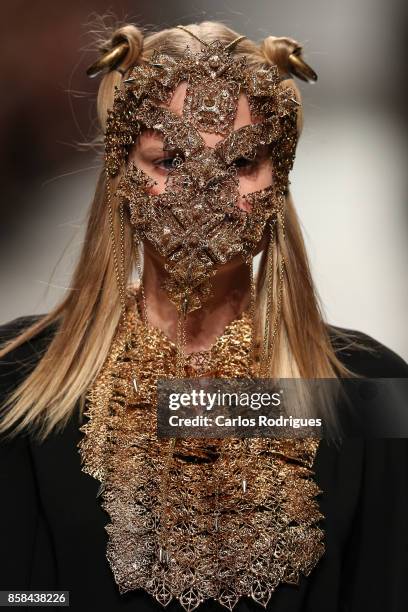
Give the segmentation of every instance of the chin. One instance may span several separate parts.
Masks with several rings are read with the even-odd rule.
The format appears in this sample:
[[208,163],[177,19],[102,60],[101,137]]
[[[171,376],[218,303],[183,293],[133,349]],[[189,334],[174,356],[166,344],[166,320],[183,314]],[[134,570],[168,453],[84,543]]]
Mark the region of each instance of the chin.
[[[148,254],[148,256],[163,267],[166,263],[166,259],[161,255],[158,252],[152,245],[149,241],[145,240],[144,239],[143,244],[144,253]],[[236,255],[224,264],[220,264],[216,265],[217,272],[229,271],[232,269],[239,267],[243,265],[244,261],[241,255]],[[253,254],[253,257],[257,256],[260,252],[266,248],[267,242],[267,231],[265,230],[262,237],[257,246]]]

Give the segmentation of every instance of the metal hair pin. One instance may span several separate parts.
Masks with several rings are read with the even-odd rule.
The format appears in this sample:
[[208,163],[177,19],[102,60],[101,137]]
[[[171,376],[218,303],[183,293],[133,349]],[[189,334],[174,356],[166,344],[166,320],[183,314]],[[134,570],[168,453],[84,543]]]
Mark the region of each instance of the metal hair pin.
[[[206,42],[201,39],[187,28],[181,25],[178,25],[175,27],[184,31],[194,38],[199,42],[205,47],[209,47],[209,43]],[[240,41],[248,37],[244,36],[246,35],[240,35],[232,41],[225,46],[224,49],[226,51],[232,50]]]
[[297,77],[306,82],[313,82],[317,81],[318,77],[316,73],[300,56],[302,50],[301,47],[297,47],[289,56],[290,71]]
[[118,65],[125,57],[129,49],[128,41],[123,41],[108,51],[104,54],[86,70],[86,74],[91,78],[95,77],[106,68],[112,69]]

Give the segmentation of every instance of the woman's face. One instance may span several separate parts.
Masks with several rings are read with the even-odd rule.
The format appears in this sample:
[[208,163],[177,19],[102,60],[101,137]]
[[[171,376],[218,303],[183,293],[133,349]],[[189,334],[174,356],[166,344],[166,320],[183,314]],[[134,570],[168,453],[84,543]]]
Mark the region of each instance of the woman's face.
[[[159,195],[165,191],[167,177],[173,167],[172,163],[177,153],[163,149],[163,135],[157,130],[145,129],[140,135],[130,152],[128,162],[132,162],[154,180],[156,184],[150,188],[151,195]],[[239,185],[239,194],[237,205],[240,209],[250,212],[250,205],[244,197],[248,193],[259,191],[271,185],[273,181],[272,166],[269,149],[265,144],[258,148],[255,158],[251,160],[241,157],[232,163],[236,168]],[[253,123],[246,95],[240,94],[237,110],[233,126],[234,131],[242,127]],[[181,117],[187,85],[183,81],[175,90],[168,108]],[[199,131],[207,147],[214,148],[216,144],[224,139],[223,135]],[[159,260],[163,259],[146,240],[144,246],[152,257]],[[242,265],[242,259],[237,256],[222,266],[224,270],[228,267]],[[259,253],[265,247],[266,237],[266,230],[259,244],[255,254]]]

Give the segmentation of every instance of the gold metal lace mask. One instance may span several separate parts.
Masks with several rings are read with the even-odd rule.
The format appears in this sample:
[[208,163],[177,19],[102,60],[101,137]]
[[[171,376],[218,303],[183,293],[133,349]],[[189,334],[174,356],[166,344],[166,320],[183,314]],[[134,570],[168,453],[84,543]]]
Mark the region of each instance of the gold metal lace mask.
[[[147,239],[165,259],[168,276],[164,286],[170,298],[184,314],[201,307],[210,293],[210,280],[220,266],[238,254],[249,263],[267,225],[283,208],[289,172],[292,167],[297,138],[296,119],[297,102],[293,90],[282,86],[277,67],[250,69],[244,57],[233,56],[217,41],[197,53],[192,53],[188,47],[179,60],[156,51],[148,64],[135,67],[126,81],[125,91],[117,90],[113,108],[109,113],[105,141],[107,169],[110,176],[116,176],[128,158],[129,149],[143,129],[155,129],[163,134],[163,148],[177,153],[162,195],[151,195],[153,180],[133,163],[128,163],[118,185],[117,195],[128,205],[136,240]],[[273,167],[273,185],[245,195],[250,207],[249,213],[238,208],[239,182],[234,161],[242,157],[253,159],[259,146],[269,146]],[[232,131],[240,93],[246,94],[254,123]],[[187,81],[187,89],[181,117],[167,108],[175,88],[181,81]],[[199,131],[222,134],[225,138],[213,149],[207,148]]]

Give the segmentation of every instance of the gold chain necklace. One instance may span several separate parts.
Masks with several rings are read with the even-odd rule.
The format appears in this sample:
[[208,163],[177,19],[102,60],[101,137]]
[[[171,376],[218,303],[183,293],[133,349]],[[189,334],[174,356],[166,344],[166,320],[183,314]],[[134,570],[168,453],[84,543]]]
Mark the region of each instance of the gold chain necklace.
[[[312,467],[319,441],[315,439],[182,439],[174,440],[158,439],[156,432],[156,382],[159,377],[173,377],[177,371],[177,347],[158,329],[146,324],[135,307],[137,290],[129,288],[126,316],[119,328],[104,366],[88,393],[85,415],[89,420],[80,428],[85,434],[79,444],[83,471],[101,481],[102,507],[109,513],[107,557],[120,592],[143,588],[165,607],[175,596],[187,612],[195,609],[204,600],[212,598],[231,610],[241,596],[248,596],[265,606],[280,582],[297,584],[301,574],[308,575],[324,552],[323,532],[317,524],[322,517],[315,498],[321,491],[313,480]],[[239,317],[229,324],[210,350],[186,356],[187,376],[240,377],[250,374],[251,320],[246,312]]]

